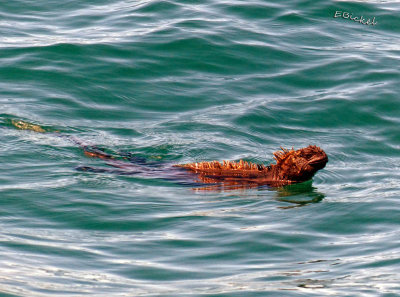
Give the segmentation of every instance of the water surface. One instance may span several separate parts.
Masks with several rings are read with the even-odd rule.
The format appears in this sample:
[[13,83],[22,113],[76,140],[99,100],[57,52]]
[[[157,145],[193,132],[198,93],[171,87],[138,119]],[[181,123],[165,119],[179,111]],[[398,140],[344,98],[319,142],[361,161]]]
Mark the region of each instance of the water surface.
[[[397,296],[400,292],[399,202],[400,150],[399,123],[400,22],[398,1],[261,1],[120,1],[18,1],[1,3],[0,48],[0,160],[2,167],[0,178],[0,292],[5,296],[378,296]],[[204,160],[241,159],[268,164],[273,161],[272,153],[281,146],[298,148],[313,144],[321,146],[329,156],[330,162],[311,182],[278,189],[270,188],[217,191],[200,191],[161,179],[78,172],[76,166],[104,166],[104,160],[88,159],[75,144],[52,133],[43,134],[13,129],[9,122],[13,119],[23,119],[110,150],[131,152],[153,160],[182,163]],[[369,26],[333,16],[337,10],[377,19],[377,25]]]

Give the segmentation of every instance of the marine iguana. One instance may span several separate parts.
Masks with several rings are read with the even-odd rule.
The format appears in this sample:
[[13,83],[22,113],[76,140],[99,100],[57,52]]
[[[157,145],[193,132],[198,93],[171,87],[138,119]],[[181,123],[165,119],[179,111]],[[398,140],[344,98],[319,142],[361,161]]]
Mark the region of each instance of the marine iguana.
[[[184,164],[167,164],[159,162],[149,162],[144,158],[128,153],[122,153],[110,154],[95,146],[91,145],[86,145],[81,141],[71,136],[61,134],[57,131],[55,131],[59,137],[65,137],[82,148],[85,155],[89,157],[102,159],[107,161],[106,164],[117,169],[82,166],[75,168],[80,171],[104,173],[112,173],[124,175],[138,175],[144,177],[160,178],[168,180],[178,181],[180,183],[193,185],[193,182],[184,182],[190,180],[202,184],[211,184],[234,185],[241,187],[256,187],[265,185],[276,187],[303,182],[311,179],[318,170],[323,169],[328,161],[327,155],[322,149],[317,146],[313,145],[296,150],[292,149],[288,150],[281,147],[281,151],[274,152],[274,157],[276,164],[266,165],[247,162],[240,160],[239,162],[229,161],[218,162],[218,161],[192,163]],[[38,125],[19,120],[11,120],[12,125],[18,129],[34,131],[40,133],[48,132],[46,129]]]

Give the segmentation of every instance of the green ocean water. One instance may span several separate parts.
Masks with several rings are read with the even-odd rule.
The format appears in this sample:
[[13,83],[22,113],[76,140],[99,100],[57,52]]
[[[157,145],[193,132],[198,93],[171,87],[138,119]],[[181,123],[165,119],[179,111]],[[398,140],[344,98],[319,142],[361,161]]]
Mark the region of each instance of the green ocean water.
[[[400,132],[400,5],[398,1],[238,1],[160,1],[48,1],[18,0],[0,3],[0,206],[0,296],[219,296],[400,296],[400,291]],[[329,163],[310,182],[281,188],[263,188],[204,191],[157,178],[77,171],[78,166],[105,167],[107,162],[86,157],[78,146],[57,134],[18,130],[9,123],[14,119],[29,121],[111,151],[123,151],[166,163],[184,163],[203,160],[246,160],[268,164],[274,161],[272,153],[281,147],[300,148],[312,144],[322,147],[329,156]],[[334,15],[337,11],[350,13],[354,17],[375,18],[376,25],[366,25]]]

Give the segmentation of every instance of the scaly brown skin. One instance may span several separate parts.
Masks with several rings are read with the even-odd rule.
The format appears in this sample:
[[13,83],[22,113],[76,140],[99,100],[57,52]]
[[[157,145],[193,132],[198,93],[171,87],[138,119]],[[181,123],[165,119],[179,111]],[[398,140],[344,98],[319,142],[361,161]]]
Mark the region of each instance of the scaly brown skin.
[[[93,172],[104,172],[120,174],[139,174],[172,180],[188,179],[188,174],[183,174],[182,169],[185,169],[197,175],[199,182],[206,184],[217,184],[231,186],[238,188],[245,188],[266,185],[277,187],[306,181],[311,179],[317,171],[325,167],[328,160],[326,153],[320,148],[314,145],[309,146],[298,150],[289,150],[281,148],[283,150],[273,153],[277,164],[272,164],[268,166],[261,164],[249,163],[242,160],[238,162],[224,161],[221,163],[217,161],[192,163],[169,166],[159,164],[156,169],[144,161],[140,164],[131,157],[128,157],[122,154],[110,155],[95,147],[86,145],[81,141],[71,136],[62,135],[55,131],[59,137],[65,137],[76,144],[82,147],[85,155],[89,157],[103,159],[109,162],[106,164],[119,169],[113,170],[105,168],[79,167],[77,170]],[[46,134],[47,130],[38,125],[19,120],[12,120],[11,124],[17,128],[23,130],[29,130]]]
[[215,183],[219,182],[228,183],[232,185],[239,184],[260,185],[280,186],[307,181],[312,178],[317,171],[325,167],[328,160],[326,153],[321,148],[311,145],[307,147],[297,150],[287,150],[282,148],[282,150],[274,153],[276,164],[272,164],[268,166],[242,161],[236,162],[224,161],[221,163],[217,161],[193,163],[178,165],[174,166],[181,167],[198,174],[199,180],[205,183]]

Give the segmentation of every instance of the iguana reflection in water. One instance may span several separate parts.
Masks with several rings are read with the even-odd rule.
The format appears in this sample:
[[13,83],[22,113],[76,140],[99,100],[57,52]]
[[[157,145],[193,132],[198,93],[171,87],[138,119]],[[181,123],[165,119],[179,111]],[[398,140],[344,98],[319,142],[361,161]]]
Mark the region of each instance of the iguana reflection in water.
[[[303,182],[311,179],[319,169],[323,169],[328,161],[326,153],[320,148],[314,145],[310,145],[304,148],[296,150],[292,149],[282,149],[274,154],[275,164],[266,165],[247,162],[240,160],[239,162],[227,161],[220,162],[216,161],[181,164],[171,164],[159,162],[150,162],[144,158],[130,153],[118,153],[110,154],[93,145],[86,145],[75,137],[54,132],[60,137],[65,137],[82,148],[85,155],[89,157],[103,159],[109,167],[104,168],[84,166],[76,167],[80,171],[103,173],[111,173],[123,175],[137,175],[143,177],[159,178],[167,180],[172,180],[180,184],[197,185],[211,185],[215,188],[222,187],[227,187],[231,189],[267,186],[278,187]],[[44,127],[20,120],[11,120],[12,125],[18,129],[34,131],[40,133],[48,132]]]

